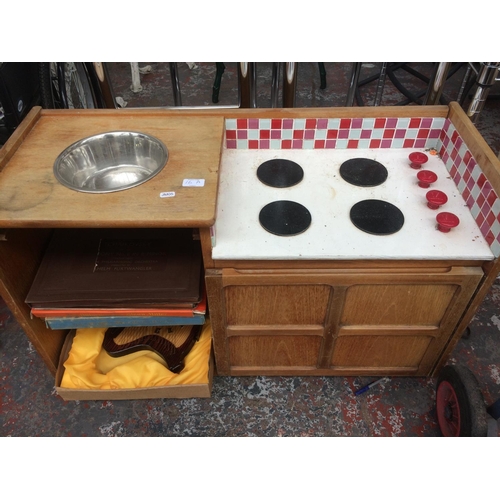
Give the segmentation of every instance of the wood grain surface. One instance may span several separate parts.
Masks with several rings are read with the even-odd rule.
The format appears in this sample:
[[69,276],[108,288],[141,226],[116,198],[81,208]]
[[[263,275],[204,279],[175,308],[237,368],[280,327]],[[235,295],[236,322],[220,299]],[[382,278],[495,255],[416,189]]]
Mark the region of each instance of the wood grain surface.
[[[115,110],[109,114],[90,110],[43,110],[33,115],[33,120],[26,123],[26,130],[21,127],[13,139],[9,154],[5,154],[0,166],[0,227],[205,227],[214,224],[219,163],[224,121],[222,117],[199,116],[195,118],[179,114]],[[164,142],[169,152],[167,164],[157,176],[137,187],[113,193],[99,194],[80,193],[63,186],[53,176],[53,165],[58,155],[72,143],[95,134],[117,130],[129,130],[151,134]],[[205,179],[204,187],[182,187],[183,179]],[[165,198],[159,195],[165,192],[173,192],[176,196]]]

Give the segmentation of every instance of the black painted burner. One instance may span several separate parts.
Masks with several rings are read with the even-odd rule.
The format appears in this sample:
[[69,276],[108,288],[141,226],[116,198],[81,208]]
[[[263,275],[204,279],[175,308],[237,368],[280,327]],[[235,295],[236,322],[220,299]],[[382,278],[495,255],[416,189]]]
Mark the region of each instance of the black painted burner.
[[301,204],[287,200],[281,200],[270,203],[263,207],[259,214],[259,221],[263,228],[274,235],[283,236],[293,236],[304,232],[309,226],[312,220],[310,212]]
[[397,232],[404,226],[404,216],[400,209],[390,203],[380,200],[369,199],[359,202],[352,207],[350,213],[351,220],[356,227],[361,230],[370,234],[379,235],[389,235]]
[[257,176],[260,181],[269,186],[279,188],[291,187],[299,183],[303,178],[303,170],[301,166],[291,160],[283,159],[271,159],[261,164],[257,170]]
[[340,176],[347,182],[354,185],[364,187],[370,187],[377,186],[386,181],[388,174],[387,170],[380,162],[366,158],[352,158],[343,163],[340,168]]

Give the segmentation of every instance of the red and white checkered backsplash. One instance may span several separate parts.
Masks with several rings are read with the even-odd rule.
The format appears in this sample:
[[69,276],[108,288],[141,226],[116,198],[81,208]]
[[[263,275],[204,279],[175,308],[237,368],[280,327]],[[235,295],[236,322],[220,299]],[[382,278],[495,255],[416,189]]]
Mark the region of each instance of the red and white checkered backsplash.
[[500,200],[450,120],[443,118],[416,117],[412,118],[291,118],[263,119],[259,118],[239,119],[226,119],[225,144],[226,149],[338,149],[411,148],[435,149],[439,154],[493,253],[496,257],[500,256]]
[[444,118],[353,118],[333,119],[315,118],[303,119],[290,118],[276,119],[226,119],[226,148],[231,149],[331,149],[408,148],[425,148],[434,147],[444,125]]
[[469,150],[451,122],[446,120],[441,133],[438,147],[438,151],[445,165],[482,233],[496,258],[500,255],[500,199]]

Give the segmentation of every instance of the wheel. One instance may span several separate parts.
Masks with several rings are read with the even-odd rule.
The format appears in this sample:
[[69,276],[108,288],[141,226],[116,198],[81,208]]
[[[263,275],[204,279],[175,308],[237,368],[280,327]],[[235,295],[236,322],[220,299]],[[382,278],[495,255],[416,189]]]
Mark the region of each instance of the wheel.
[[[97,108],[96,101],[92,89],[88,74],[84,64],[79,62],[67,62],[65,63],[39,63],[39,70],[40,88],[42,107],[50,109],[73,108],[81,109],[86,108]],[[60,91],[59,80],[62,76],[64,79],[64,86],[66,93],[66,103]]]
[[484,400],[476,378],[470,370],[465,367],[451,365],[443,368],[438,378],[436,395],[437,415],[440,429],[444,437],[462,437],[469,436],[478,437],[487,436],[488,426]]

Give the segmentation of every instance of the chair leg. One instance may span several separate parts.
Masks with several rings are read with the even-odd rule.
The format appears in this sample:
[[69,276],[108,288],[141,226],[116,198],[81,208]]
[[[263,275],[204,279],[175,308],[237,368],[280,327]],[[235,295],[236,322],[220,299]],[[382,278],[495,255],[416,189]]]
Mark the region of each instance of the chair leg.
[[239,106],[242,108],[257,108],[256,89],[256,78],[255,63],[251,63],[239,62],[238,65],[239,91]]
[[353,64],[350,79],[348,92],[346,102],[346,107],[352,107],[354,102],[354,98],[356,90],[357,89],[359,80],[361,67],[362,63],[358,62]]
[[446,63],[441,62],[436,64],[428,86],[427,91],[423,104],[426,105],[434,105],[439,104],[439,100],[441,96],[444,86],[446,82],[449,71],[451,67],[451,63],[445,62]]
[[285,64],[284,76],[283,97],[283,107],[295,107],[295,102],[297,81],[297,77],[298,63],[293,63],[289,62]]
[[141,81],[140,79],[139,64],[136,62],[130,62],[132,82],[131,89],[133,93],[138,93],[142,91]]
[[182,106],[182,102],[181,95],[179,80],[178,78],[177,63],[173,63],[169,63],[172,86],[175,106]]
[[216,104],[217,103],[219,102],[219,93],[221,85],[221,82],[222,76],[225,70],[225,66],[224,63],[216,63],[216,74],[214,83],[213,87],[212,98],[212,102]]
[[279,77],[281,70],[282,63],[272,62],[272,71],[271,94],[271,107],[274,108],[278,107],[279,83]]
[[324,63],[320,62],[318,64],[319,68],[320,78],[320,89],[326,89],[326,71]]
[[467,111],[467,114],[473,123],[476,123],[478,117],[483,108],[491,88],[498,76],[500,68],[500,62],[493,63],[482,63],[477,79],[477,88]]
[[375,99],[374,102],[374,106],[378,106],[380,105],[384,89],[388,63],[384,62],[381,66],[380,74],[378,80]]
[[470,63],[466,63],[466,70],[463,78],[461,84],[456,100],[461,105],[463,105],[467,93],[467,89],[470,84],[471,76],[473,70]]

